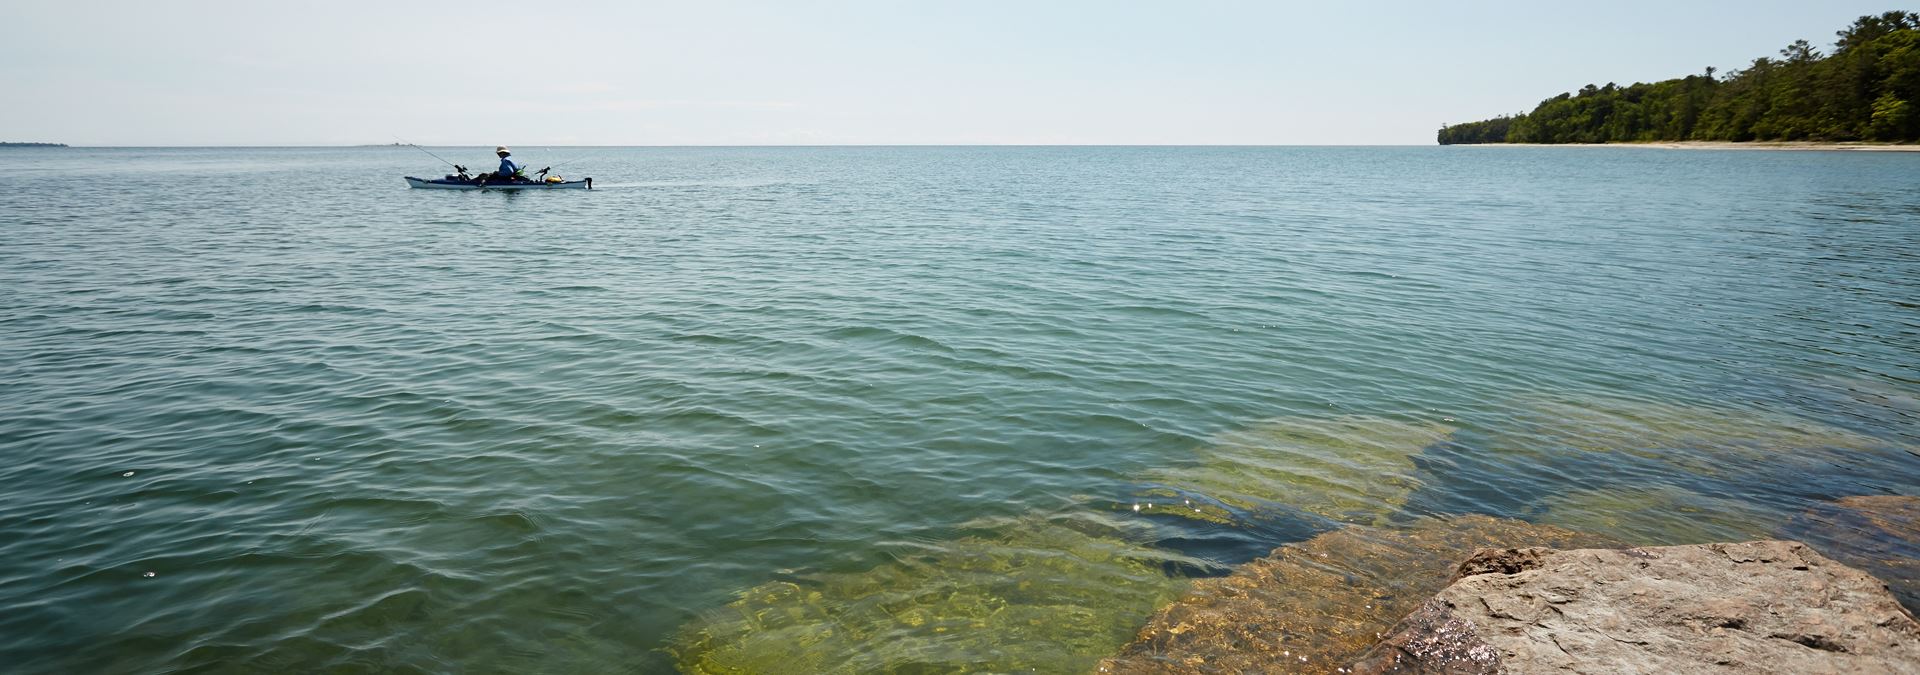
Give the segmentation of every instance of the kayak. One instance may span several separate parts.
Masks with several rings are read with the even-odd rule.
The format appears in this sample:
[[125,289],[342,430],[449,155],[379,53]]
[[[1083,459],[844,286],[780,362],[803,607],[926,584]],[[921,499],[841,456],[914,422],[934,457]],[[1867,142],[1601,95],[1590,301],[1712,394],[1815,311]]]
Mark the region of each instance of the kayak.
[[541,190],[564,189],[592,189],[592,177],[578,180],[551,182],[487,182],[472,178],[464,179],[453,177],[438,179],[425,179],[408,176],[404,177],[410,188],[422,189],[484,190]]

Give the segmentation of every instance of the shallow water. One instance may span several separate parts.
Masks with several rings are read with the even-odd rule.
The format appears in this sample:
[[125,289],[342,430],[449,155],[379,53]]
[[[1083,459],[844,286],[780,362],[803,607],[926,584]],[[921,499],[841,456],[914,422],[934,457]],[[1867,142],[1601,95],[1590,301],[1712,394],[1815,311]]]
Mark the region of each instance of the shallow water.
[[[650,672],[794,650],[777,636],[865,629],[900,648],[877,651],[831,640],[801,645],[807,669],[924,671],[997,666],[1081,667],[1107,654],[1180,584],[1349,523],[1388,527],[1429,514],[1488,513],[1658,544],[1773,531],[1817,502],[1849,495],[1920,494],[1920,156],[1559,148],[906,148],[522,149],[533,165],[579,157],[560,172],[597,179],[592,193],[409,192],[398,177],[444,172],[412,148],[4,150],[15,171],[0,177],[0,652],[16,672],[159,671],[201,667]],[[764,635],[735,621],[743,608],[787,614]],[[996,644],[1072,644],[1041,662]],[[482,164],[484,148],[434,150]]]

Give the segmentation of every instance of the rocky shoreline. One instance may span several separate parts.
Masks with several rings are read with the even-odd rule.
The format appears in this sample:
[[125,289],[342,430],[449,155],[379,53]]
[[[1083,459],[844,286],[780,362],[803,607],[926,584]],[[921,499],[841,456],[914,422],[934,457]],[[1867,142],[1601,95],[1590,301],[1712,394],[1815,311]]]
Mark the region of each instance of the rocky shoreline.
[[1100,663],[1097,672],[1177,674],[1258,672],[1339,673],[1683,672],[1692,668],[1734,673],[1920,673],[1920,627],[1910,609],[1920,589],[1914,553],[1920,546],[1920,497],[1849,497],[1815,507],[1780,532],[1800,539],[1635,548],[1561,528],[1482,516],[1431,519],[1406,528],[1349,527],[1280,548],[1222,578],[1201,580],[1179,600],[1161,610],[1119,654]]
[[[1920,499],[1890,495],[1834,499],[1807,478],[1843,467],[1852,472],[1911,458],[1856,432],[1750,412],[1625,401],[1529,400],[1513,417],[1521,437],[1460,437],[1452,424],[1351,415],[1267,420],[1221,434],[1181,464],[1143,473],[1119,496],[1078,495],[1069,508],[969,520],[950,537],[912,542],[878,565],[785,572],[686,623],[666,649],[682,673],[1038,672],[1167,673],[1349,673],[1354,667],[1414,668],[1377,650],[1453,584],[1543,573],[1532,564],[1565,551],[1637,552],[1620,559],[1636,565],[1651,547],[1778,540],[1804,543],[1823,574],[1851,566],[1888,582],[1910,613],[1920,604]],[[1705,631],[1776,625],[1764,616],[1700,615],[1715,597],[1619,600],[1582,586],[1602,581],[1598,567],[1550,587],[1557,597],[1602,599],[1615,617],[1646,609]],[[1818,645],[1847,645],[1850,634],[1769,629],[1762,644],[1813,651],[1801,670],[1901,672],[1904,645],[1880,661],[1832,655]],[[1448,636],[1478,636],[1460,650],[1499,661],[1500,673],[1539,670],[1478,633],[1463,612],[1427,615]],[[1560,622],[1548,632],[1588,661],[1569,666],[1576,672],[1634,672],[1619,655],[1580,645],[1579,622]],[[1451,487],[1518,468],[1569,478],[1560,486],[1511,481],[1468,490]],[[1735,644],[1719,672],[1764,672],[1776,660]],[[1786,583],[1808,570],[1748,564],[1755,584]],[[1711,576],[1710,560],[1659,552],[1689,574]],[[1801,485],[1767,503],[1747,498],[1751,485]],[[1823,609],[1850,613],[1880,602],[1856,593]],[[1408,635],[1397,644],[1443,644],[1439,637]],[[1532,446],[1563,448],[1568,452],[1515,455]]]

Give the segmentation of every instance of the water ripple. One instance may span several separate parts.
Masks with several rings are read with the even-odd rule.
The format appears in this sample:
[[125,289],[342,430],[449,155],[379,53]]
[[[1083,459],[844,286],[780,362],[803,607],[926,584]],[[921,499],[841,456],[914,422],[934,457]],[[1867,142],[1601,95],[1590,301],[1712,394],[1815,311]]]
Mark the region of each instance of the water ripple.
[[1854,495],[1920,495],[1920,196],[1920,165],[1895,153],[1462,153],[1443,148],[827,148],[587,149],[581,162],[605,189],[580,194],[420,193],[397,184],[422,158],[410,149],[28,149],[35,173],[0,179],[0,440],[0,662],[21,673],[259,670],[645,672],[746,663],[824,671],[1081,668],[1117,646],[1186,581],[1337,528],[1396,528],[1470,512],[1532,520],[1644,543],[1766,535],[1794,523],[1851,521],[1818,505]]

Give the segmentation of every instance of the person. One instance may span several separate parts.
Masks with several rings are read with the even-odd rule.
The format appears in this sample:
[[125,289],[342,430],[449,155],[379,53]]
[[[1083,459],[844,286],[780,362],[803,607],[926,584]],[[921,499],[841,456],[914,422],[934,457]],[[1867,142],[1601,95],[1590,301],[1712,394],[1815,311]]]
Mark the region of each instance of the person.
[[511,153],[506,146],[496,146],[496,153],[500,158],[500,163],[498,169],[493,175],[492,180],[503,180],[524,181],[528,179],[523,175],[524,167],[510,159]]

